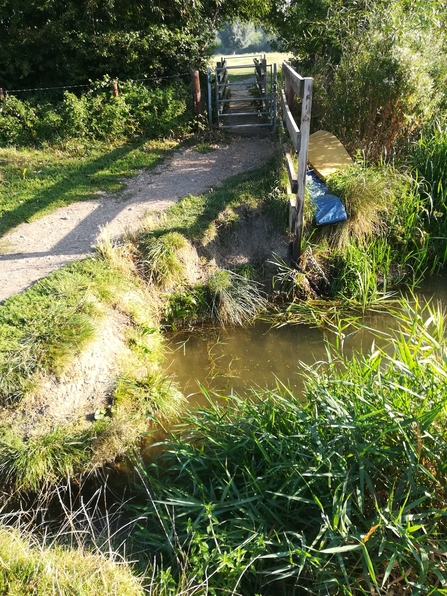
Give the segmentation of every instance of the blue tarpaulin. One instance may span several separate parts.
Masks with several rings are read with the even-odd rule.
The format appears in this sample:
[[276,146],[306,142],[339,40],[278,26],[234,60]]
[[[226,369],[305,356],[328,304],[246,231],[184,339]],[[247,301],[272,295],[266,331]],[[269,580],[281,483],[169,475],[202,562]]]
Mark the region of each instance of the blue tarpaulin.
[[343,204],[340,198],[330,193],[326,184],[319,179],[313,171],[308,171],[306,177],[306,182],[312,201],[316,207],[315,218],[316,225],[331,224],[347,220],[347,215]]

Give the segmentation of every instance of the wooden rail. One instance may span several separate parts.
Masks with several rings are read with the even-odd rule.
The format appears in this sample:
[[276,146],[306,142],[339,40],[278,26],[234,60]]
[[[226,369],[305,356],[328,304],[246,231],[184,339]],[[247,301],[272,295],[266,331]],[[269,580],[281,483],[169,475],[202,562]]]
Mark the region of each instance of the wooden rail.
[[216,96],[217,100],[216,103],[217,111],[221,114],[225,106],[221,102],[227,100],[228,84],[228,78],[227,63],[226,59],[224,59],[217,63],[216,74],[216,83],[217,91]]
[[[294,236],[293,243],[293,259],[295,263],[299,260],[301,253],[305,187],[306,181],[307,161],[310,130],[313,83],[313,79],[309,77],[302,77],[297,72],[288,62],[283,62],[282,69],[284,76],[284,91],[282,92],[283,120],[291,138],[294,149],[299,153],[298,164],[298,171],[295,178],[293,165],[290,155],[287,164],[292,190],[296,181],[296,213],[293,225]],[[293,115],[294,99],[296,94],[301,100],[301,116],[299,129]]]
[[265,58],[260,61],[257,59],[255,57],[253,61],[255,66],[256,80],[256,84],[260,95],[260,99],[263,104],[264,109],[267,111],[269,110],[269,103],[267,99],[267,86],[268,88],[267,79],[267,63]]

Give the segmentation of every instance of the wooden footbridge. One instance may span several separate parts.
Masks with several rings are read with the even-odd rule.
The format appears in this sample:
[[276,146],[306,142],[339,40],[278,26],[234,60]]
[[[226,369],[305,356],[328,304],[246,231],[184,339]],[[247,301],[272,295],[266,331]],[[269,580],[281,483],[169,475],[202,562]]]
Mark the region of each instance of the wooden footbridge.
[[[210,124],[220,129],[228,129],[240,133],[246,131],[253,133],[261,129],[275,131],[277,123],[277,64],[267,64],[266,56],[243,56],[248,61],[240,65],[241,56],[222,58],[218,61],[214,73],[208,68],[208,116]],[[283,125],[288,132],[292,149],[286,152],[286,160],[291,190],[297,197],[290,209],[290,228],[293,234],[293,260],[296,264],[300,258],[308,156],[313,156],[311,160],[319,161],[319,169],[324,171],[324,161],[328,159],[333,170],[352,161],[336,137],[323,131],[310,135],[313,82],[311,77],[303,77],[287,62],[283,62],[282,67],[284,85],[280,92]],[[344,210],[340,201],[340,208],[335,202],[333,210],[323,223],[333,223],[347,218],[341,214]],[[338,197],[323,193],[319,200],[327,213],[329,202],[324,200],[330,197],[332,201]],[[298,154],[298,165],[295,167],[291,152]],[[317,170],[318,175],[325,175]]]

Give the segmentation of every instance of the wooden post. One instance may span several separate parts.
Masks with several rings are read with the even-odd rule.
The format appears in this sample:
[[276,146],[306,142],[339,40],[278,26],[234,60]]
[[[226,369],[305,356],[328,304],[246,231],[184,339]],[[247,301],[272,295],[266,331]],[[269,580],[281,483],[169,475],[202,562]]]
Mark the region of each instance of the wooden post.
[[111,84],[112,88],[113,95],[115,98],[119,97],[119,92],[117,82],[116,80],[113,80]]
[[293,260],[297,263],[301,254],[301,245],[303,221],[304,201],[307,168],[308,148],[310,132],[312,98],[313,78],[305,78],[303,81],[303,95],[302,100],[301,123],[300,130],[301,136],[298,167],[297,180],[298,187],[296,201],[296,210],[295,233],[293,244]]
[[207,70],[207,85],[208,107],[208,117],[209,125],[212,126],[212,96],[211,75],[211,70],[209,67]]
[[201,93],[200,82],[199,71],[195,70],[191,72],[191,78],[193,94],[193,101],[194,111],[195,115],[200,115],[202,112]]
[[[290,75],[288,71],[287,70],[284,74],[284,84],[285,94],[287,102],[287,104],[292,113],[293,113],[293,109],[295,93],[290,80]],[[286,61],[286,62],[290,67],[290,62]]]
[[0,88],[0,99],[4,99],[5,95],[4,94],[3,88]]

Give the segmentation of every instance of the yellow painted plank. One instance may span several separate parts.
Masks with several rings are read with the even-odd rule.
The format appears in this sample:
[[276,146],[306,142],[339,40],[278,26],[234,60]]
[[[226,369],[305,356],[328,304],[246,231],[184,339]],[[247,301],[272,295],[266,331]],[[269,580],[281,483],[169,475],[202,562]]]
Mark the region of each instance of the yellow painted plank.
[[332,134],[326,131],[319,131],[310,135],[309,139],[308,160],[318,176],[324,179],[330,174],[343,167],[351,165],[353,162],[347,151],[338,139]]

